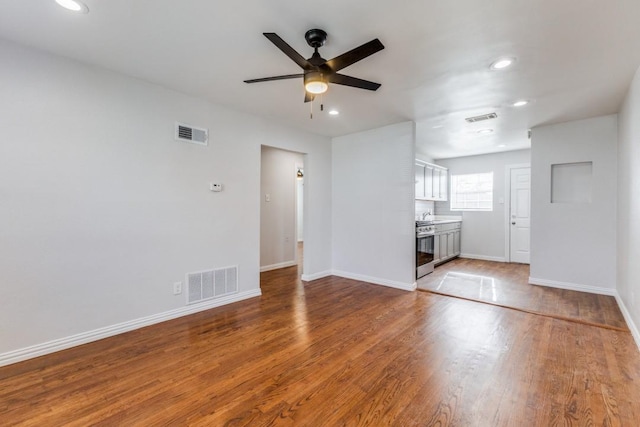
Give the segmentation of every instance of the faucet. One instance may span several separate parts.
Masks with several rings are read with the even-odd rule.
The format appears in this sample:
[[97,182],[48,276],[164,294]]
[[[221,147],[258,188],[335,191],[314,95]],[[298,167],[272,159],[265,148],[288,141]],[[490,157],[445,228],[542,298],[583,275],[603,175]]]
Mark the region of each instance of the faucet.
[[426,217],[430,215],[430,213],[428,210],[427,212],[423,212],[422,215],[422,220],[424,221]]

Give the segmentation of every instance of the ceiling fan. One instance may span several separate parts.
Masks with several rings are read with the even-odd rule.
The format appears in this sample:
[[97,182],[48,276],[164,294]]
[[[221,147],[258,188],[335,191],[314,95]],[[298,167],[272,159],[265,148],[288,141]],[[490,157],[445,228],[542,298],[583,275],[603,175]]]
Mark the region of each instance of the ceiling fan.
[[277,76],[246,80],[245,83],[255,83],[269,81],[299,78],[303,78],[305,90],[305,102],[313,101],[314,97],[327,91],[329,82],[373,91],[379,88],[381,84],[337,73],[342,69],[347,67],[383,49],[383,45],[377,38],[330,60],[322,58],[317,49],[325,44],[327,33],[320,29],[311,29],[305,33],[305,38],[308,44],[315,50],[310,58],[306,59],[297,52],[275,33],[262,33],[279,49],[303,69],[302,73]]

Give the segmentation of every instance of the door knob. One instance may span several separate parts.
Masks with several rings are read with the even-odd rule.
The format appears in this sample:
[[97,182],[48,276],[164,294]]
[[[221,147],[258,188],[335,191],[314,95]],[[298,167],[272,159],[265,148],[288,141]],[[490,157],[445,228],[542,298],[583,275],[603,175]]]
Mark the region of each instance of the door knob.
[[516,225],[516,222],[513,222],[510,224],[515,225]]

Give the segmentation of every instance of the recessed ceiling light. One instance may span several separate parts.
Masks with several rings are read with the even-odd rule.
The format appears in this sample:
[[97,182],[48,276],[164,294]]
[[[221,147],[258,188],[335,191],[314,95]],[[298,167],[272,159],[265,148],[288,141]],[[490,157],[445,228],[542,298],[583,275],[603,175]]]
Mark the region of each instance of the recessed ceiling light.
[[506,147],[506,144],[502,144],[498,145],[499,148],[503,148]]
[[441,125],[436,125],[432,126],[432,129],[439,129],[444,127],[444,126],[440,124]]
[[518,100],[511,105],[514,107],[521,107],[526,105],[530,103],[529,102],[528,100]]
[[339,115],[339,111],[334,109],[333,109],[328,112],[331,115],[335,116]]
[[75,12],[84,13],[88,13],[89,11],[88,7],[80,0],[55,0],[59,5],[67,9]]
[[499,70],[504,69],[510,66],[515,62],[515,58],[500,58],[492,63],[490,67],[493,70]]
[[478,130],[477,134],[489,134],[493,132],[493,129],[485,128],[487,129],[482,129]]

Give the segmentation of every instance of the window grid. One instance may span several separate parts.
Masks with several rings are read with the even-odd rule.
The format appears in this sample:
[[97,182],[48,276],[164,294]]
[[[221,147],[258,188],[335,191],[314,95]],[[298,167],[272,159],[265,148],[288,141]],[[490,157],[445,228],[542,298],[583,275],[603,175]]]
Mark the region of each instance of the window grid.
[[451,211],[493,211],[493,172],[489,172],[483,173],[459,175],[451,175]]

